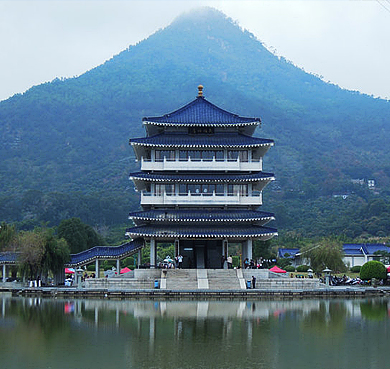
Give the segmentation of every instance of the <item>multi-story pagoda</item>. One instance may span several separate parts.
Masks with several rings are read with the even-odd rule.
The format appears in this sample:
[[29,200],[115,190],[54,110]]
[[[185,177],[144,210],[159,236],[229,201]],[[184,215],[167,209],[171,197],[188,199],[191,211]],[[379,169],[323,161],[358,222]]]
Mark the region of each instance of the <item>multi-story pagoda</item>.
[[263,225],[274,219],[273,214],[257,210],[262,204],[262,190],[275,176],[271,173],[265,173],[262,169],[263,156],[274,143],[274,140],[252,137],[261,119],[242,117],[228,112],[212,104],[203,97],[203,87],[199,85],[197,98],[183,107],[171,113],[159,117],[143,118],[147,137],[129,140],[141,165],[141,171],[129,174],[140,194],[142,211],[130,213],[129,218],[133,220],[135,227],[127,229],[126,234],[133,238],[143,237],[150,245],[150,267],[156,266],[156,248],[158,242],[174,242],[176,255],[183,255],[183,268],[220,268],[227,264],[223,262],[229,254],[229,244],[241,244],[242,261],[252,258],[252,245],[254,240],[268,240],[277,234],[277,230]]

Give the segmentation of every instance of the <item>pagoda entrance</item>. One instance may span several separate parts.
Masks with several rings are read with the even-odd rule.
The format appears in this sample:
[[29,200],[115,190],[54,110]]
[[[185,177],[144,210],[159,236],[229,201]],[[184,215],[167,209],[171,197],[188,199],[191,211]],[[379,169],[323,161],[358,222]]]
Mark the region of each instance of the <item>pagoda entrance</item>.
[[222,240],[180,240],[179,247],[179,252],[183,257],[183,268],[210,269],[219,269],[223,267],[221,262],[222,258]]

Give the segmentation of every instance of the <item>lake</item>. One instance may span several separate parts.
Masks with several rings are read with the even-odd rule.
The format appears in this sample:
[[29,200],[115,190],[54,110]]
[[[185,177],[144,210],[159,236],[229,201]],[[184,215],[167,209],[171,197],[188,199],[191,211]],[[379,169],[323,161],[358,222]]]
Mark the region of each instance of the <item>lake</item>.
[[390,360],[388,345],[390,331],[389,298],[284,300],[222,301],[105,300],[92,299],[64,300],[57,299],[12,297],[0,293],[0,368],[81,368],[85,369],[116,368],[260,368],[362,368],[366,369],[385,368]]

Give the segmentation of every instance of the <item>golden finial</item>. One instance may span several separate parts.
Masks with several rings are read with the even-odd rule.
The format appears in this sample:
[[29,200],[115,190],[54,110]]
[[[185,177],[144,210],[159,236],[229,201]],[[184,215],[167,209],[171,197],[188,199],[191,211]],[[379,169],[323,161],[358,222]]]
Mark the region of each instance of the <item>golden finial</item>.
[[203,87],[204,86],[200,85],[198,87],[198,97],[202,97],[203,95]]

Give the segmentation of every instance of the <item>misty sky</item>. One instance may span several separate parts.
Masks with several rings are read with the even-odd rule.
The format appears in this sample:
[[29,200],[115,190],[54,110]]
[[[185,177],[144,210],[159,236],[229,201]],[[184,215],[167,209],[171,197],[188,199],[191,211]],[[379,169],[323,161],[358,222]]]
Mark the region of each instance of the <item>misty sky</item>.
[[177,1],[147,1],[125,0],[121,1],[67,0],[36,1],[0,0],[0,41],[1,47],[0,70],[0,101],[16,93],[21,93],[32,86],[52,80],[57,77],[70,77],[79,75],[105,61],[129,46],[147,37],[158,29],[166,27],[181,13],[199,6],[211,6],[220,10],[251,32],[272,51],[285,57],[296,65],[342,87],[390,99],[390,0],[321,0],[302,0],[202,1],[181,0]]

